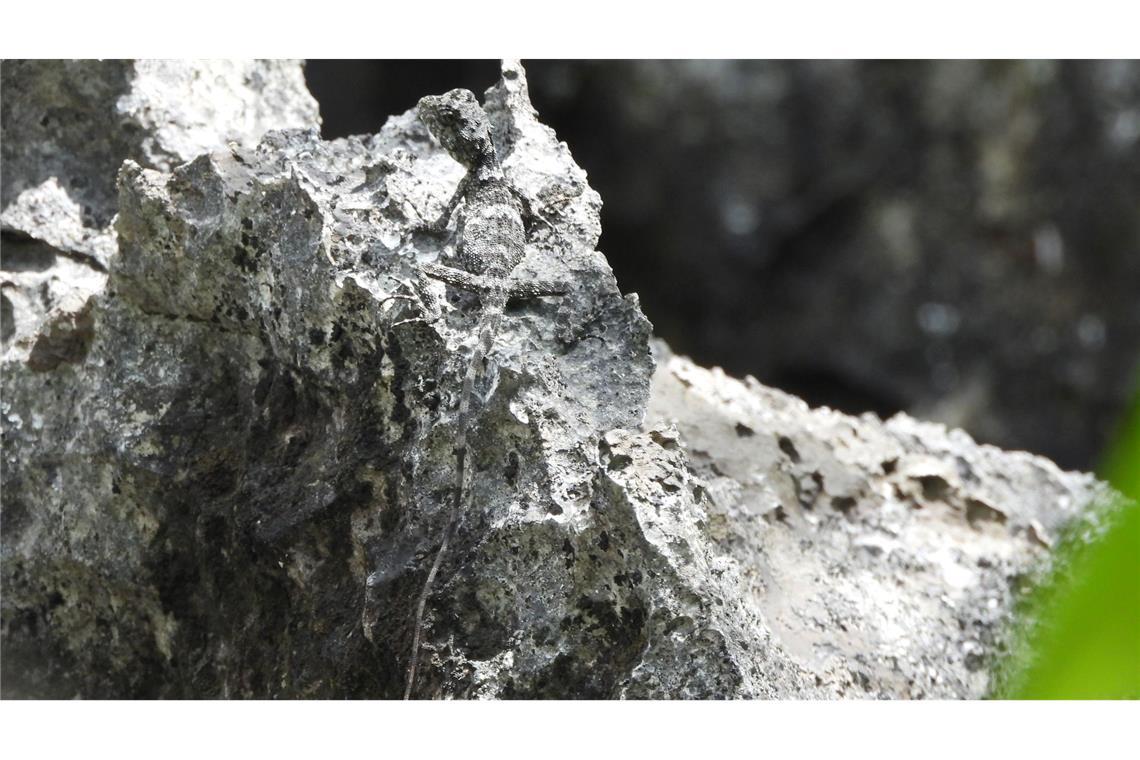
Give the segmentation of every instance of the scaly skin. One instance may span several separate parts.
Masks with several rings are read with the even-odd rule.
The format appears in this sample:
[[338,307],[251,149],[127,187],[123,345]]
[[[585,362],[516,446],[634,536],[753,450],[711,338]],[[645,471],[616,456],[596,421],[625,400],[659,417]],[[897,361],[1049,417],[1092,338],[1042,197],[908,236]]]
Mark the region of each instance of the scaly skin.
[[418,104],[420,118],[451,156],[468,170],[440,219],[432,227],[444,230],[455,208],[463,201],[457,221],[459,241],[457,257],[462,270],[437,264],[424,265],[424,274],[479,295],[482,309],[476,345],[464,375],[459,401],[455,451],[457,459],[456,489],[439,546],[416,606],[412,648],[407,671],[404,699],[410,699],[414,689],[425,607],[432,587],[458,522],[471,495],[470,454],[467,441],[476,386],[483,373],[485,360],[495,340],[508,298],[564,294],[565,288],[557,283],[511,281],[511,275],[525,255],[525,231],[521,205],[507,182],[492,142],[489,121],[472,92],[459,88],[443,95],[423,97]]

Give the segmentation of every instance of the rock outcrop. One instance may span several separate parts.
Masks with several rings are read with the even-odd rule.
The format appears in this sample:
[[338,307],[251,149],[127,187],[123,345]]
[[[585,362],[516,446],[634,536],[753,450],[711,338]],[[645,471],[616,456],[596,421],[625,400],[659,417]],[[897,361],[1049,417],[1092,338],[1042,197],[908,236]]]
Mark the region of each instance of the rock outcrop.
[[[473,298],[418,276],[418,263],[451,259],[455,240],[417,232],[447,201],[463,173],[411,112],[391,118],[376,135],[323,142],[297,64],[4,63],[3,250],[3,688],[6,697],[399,697],[417,600],[454,483],[453,431],[457,389],[479,313]],[[1091,476],[1063,473],[1044,459],[978,446],[962,433],[900,417],[885,422],[813,409],[785,394],[694,366],[652,341],[635,295],[623,295],[597,245],[600,201],[564,145],[536,118],[521,67],[510,63],[485,100],[506,174],[535,213],[524,270],[573,283],[571,294],[512,305],[491,355],[499,378],[472,431],[474,498],[431,595],[417,697],[975,697],[985,695],[1020,583],[1047,564],[1050,542],[1105,491]],[[444,307],[440,320],[418,322],[403,295],[409,287],[430,291]]]
[[687,355],[850,412],[907,413],[967,430],[985,443],[1042,453],[1068,468],[1090,468],[1108,445],[1140,382],[1140,256],[1140,63],[1133,61],[810,61],[624,61],[536,61],[530,71],[537,107],[570,145],[606,202],[602,243],[624,288],[638,290],[659,334]]

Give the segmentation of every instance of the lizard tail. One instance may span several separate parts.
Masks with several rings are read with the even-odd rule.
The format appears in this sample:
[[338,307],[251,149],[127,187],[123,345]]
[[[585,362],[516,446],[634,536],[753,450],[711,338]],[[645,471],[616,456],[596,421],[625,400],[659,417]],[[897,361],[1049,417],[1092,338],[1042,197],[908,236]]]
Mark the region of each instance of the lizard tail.
[[[417,603],[412,648],[406,678],[406,684],[403,700],[410,700],[414,686],[422,631],[422,623],[425,607],[433,583],[448,547],[458,511],[457,506],[462,497],[462,493],[457,493],[445,528],[440,547],[430,569]],[[465,451],[461,449],[458,455],[458,476],[461,483],[465,478]]]
[[506,305],[507,294],[504,288],[484,295],[483,311],[477,344],[465,374],[461,391],[455,449],[457,460],[457,488],[444,531],[441,543],[431,567],[417,603],[412,647],[407,673],[404,700],[410,700],[414,686],[423,626],[423,615],[432,585],[441,565],[462,510],[463,503],[471,498],[470,476],[467,467],[467,435],[476,378],[481,374],[484,361],[491,348]]

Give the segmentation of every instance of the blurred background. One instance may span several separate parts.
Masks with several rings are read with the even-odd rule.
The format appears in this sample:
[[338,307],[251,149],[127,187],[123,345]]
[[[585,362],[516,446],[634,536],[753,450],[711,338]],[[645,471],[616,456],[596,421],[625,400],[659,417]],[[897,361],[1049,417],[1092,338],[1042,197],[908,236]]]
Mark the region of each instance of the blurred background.
[[[1067,468],[1094,470],[1123,417],[1136,388],[1140,339],[1140,66],[1138,62],[548,61],[526,61],[532,99],[541,117],[566,142],[603,200],[601,248],[625,292],[636,291],[658,334],[680,353],[850,413],[903,411],[966,429],[980,441],[1044,454]],[[376,132],[387,117],[413,107],[421,95],[464,86],[480,94],[498,78],[497,61],[310,61],[305,76],[321,107],[325,138]]]

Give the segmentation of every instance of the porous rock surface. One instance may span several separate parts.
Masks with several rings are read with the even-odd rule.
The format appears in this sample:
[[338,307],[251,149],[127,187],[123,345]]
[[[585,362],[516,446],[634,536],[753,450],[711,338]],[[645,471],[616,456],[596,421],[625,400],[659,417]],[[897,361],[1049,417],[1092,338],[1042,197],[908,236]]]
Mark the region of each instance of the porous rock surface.
[[606,202],[604,245],[623,287],[642,291],[644,309],[660,335],[688,355],[852,413],[900,411],[965,429],[985,443],[1039,452],[1070,468],[1089,468],[1111,442],[1140,379],[1140,213],[1140,61],[592,60],[535,62],[529,72],[538,107],[570,145]]
[[[455,239],[416,232],[419,222],[436,217],[463,174],[411,112],[391,118],[376,135],[323,142],[297,64],[4,63],[3,341],[2,686],[5,697],[397,697],[402,691],[416,602],[453,494],[456,393],[478,320],[477,299],[421,277],[416,263],[452,260]],[[521,66],[510,63],[485,100],[507,176],[543,220],[530,225],[524,270],[574,283],[569,295],[511,305],[491,355],[499,377],[471,432],[475,493],[431,596],[416,697],[974,697],[984,695],[1020,580],[1045,565],[1050,541],[1102,488],[1089,476],[1063,473],[1043,459],[976,445],[964,434],[898,417],[885,423],[817,409],[751,381],[738,382],[655,348],[635,296],[623,296],[597,245],[599,200],[563,144],[535,118]],[[412,289],[443,304],[439,321],[417,321]],[[47,116],[66,95],[66,120]]]

